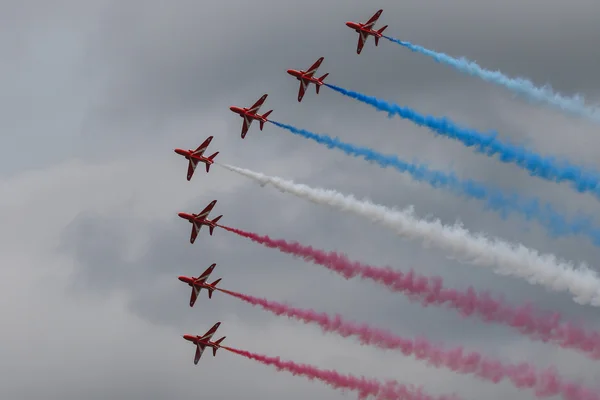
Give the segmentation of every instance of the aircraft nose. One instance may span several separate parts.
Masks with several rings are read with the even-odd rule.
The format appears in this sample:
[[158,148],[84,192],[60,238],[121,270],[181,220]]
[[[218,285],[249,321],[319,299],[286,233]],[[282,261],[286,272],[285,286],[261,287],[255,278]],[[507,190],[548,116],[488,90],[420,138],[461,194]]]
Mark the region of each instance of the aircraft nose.
[[233,112],[235,111],[235,109],[232,105],[229,109]]
[[347,25],[345,26],[352,27],[351,25],[353,24],[350,22],[346,22],[345,24]]
[[295,70],[289,69],[287,71],[288,74],[293,75],[293,71]]
[[177,214],[179,215],[178,216],[185,219],[186,217],[186,213],[181,212]]

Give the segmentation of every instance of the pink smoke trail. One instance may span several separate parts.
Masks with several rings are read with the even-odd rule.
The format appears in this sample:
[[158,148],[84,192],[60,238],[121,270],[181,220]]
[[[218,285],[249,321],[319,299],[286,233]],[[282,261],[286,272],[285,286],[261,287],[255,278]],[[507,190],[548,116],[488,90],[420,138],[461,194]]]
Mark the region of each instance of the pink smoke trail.
[[353,336],[358,338],[363,345],[373,345],[385,349],[399,350],[406,356],[414,355],[417,359],[422,360],[435,367],[445,367],[455,372],[463,374],[472,374],[484,380],[497,383],[507,378],[518,389],[534,389],[537,397],[548,397],[560,394],[566,400],[600,400],[600,395],[580,384],[563,380],[554,369],[550,368],[538,372],[535,367],[527,363],[523,363],[516,365],[505,365],[500,361],[486,357],[477,352],[465,352],[462,347],[446,350],[442,346],[433,344],[423,337],[413,340],[403,338],[385,330],[370,327],[368,324],[358,324],[346,321],[339,315],[331,317],[325,313],[319,313],[313,310],[302,309],[289,306],[284,304],[219,288],[215,289],[242,300],[252,305],[256,305],[277,315],[282,315],[308,323],[318,324],[326,332],[334,332],[344,337]]
[[535,340],[554,343],[564,348],[578,350],[595,360],[600,359],[600,332],[590,331],[569,322],[562,322],[562,316],[558,313],[550,313],[537,310],[531,305],[513,306],[500,299],[494,299],[488,292],[478,292],[471,287],[463,291],[443,287],[442,277],[429,277],[418,274],[412,268],[407,274],[388,267],[377,267],[350,260],[346,255],[332,251],[328,252],[294,242],[289,242],[225,226],[218,225],[222,228],[270,248],[276,248],[282,252],[296,256],[325,267],[349,279],[358,276],[386,286],[389,290],[407,295],[409,300],[420,303],[424,306],[435,305],[456,309],[464,316],[477,316],[487,323],[494,322],[513,327],[521,333],[529,336]]
[[358,392],[361,400],[373,395],[378,400],[459,400],[458,396],[441,396],[436,398],[424,393],[421,388],[401,384],[395,381],[388,381],[384,383],[374,379],[341,374],[333,370],[324,370],[310,365],[300,364],[290,361],[283,361],[278,357],[271,357],[250,352],[229,347],[221,346],[225,349],[242,356],[269,366],[274,366],[279,370],[306,377],[312,380],[317,379],[336,389],[351,390]]

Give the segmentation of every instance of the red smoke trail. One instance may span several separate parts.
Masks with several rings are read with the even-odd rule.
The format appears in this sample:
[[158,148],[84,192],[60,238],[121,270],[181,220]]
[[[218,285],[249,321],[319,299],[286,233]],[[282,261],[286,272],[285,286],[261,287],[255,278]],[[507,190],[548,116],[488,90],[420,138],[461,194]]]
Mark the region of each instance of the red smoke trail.
[[388,381],[384,383],[374,379],[341,374],[333,370],[323,370],[316,367],[304,364],[300,364],[290,361],[283,361],[278,357],[271,357],[229,347],[221,346],[225,349],[245,357],[259,362],[265,365],[274,366],[281,371],[286,371],[296,375],[305,376],[312,380],[317,379],[337,389],[358,391],[360,399],[365,399],[371,396],[375,396],[377,400],[456,400],[460,399],[456,395],[435,397],[426,394],[419,388],[403,385],[395,381]]
[[297,242],[288,242],[229,227],[218,225],[224,229],[250,239],[253,241],[323,266],[349,279],[358,276],[380,283],[392,291],[406,294],[411,301],[420,303],[424,306],[437,305],[456,309],[464,316],[476,315],[486,322],[495,322],[513,327],[523,334],[528,335],[534,339],[557,344],[561,347],[579,350],[594,360],[600,359],[600,333],[584,329],[568,322],[562,322],[562,316],[558,313],[544,313],[530,305],[513,306],[500,299],[494,299],[488,292],[477,292],[472,288],[462,291],[443,287],[442,277],[429,277],[418,274],[411,269],[407,274],[390,268],[376,267],[350,260],[343,254],[335,252],[327,252],[303,245]]
[[318,324],[326,332],[334,332],[344,337],[355,336],[365,345],[374,345],[381,348],[399,350],[406,356],[414,355],[417,359],[425,361],[430,365],[436,367],[443,366],[455,372],[465,374],[473,374],[482,379],[496,383],[508,378],[517,389],[533,388],[537,397],[547,397],[560,394],[567,400],[600,400],[600,395],[579,384],[563,381],[554,369],[548,369],[538,372],[534,366],[526,363],[515,365],[503,365],[500,361],[485,357],[477,352],[466,352],[460,347],[448,350],[439,345],[435,345],[424,338],[419,338],[415,340],[406,339],[384,330],[373,328],[366,324],[358,324],[346,321],[339,315],[331,317],[325,313],[319,313],[313,310],[295,308],[284,304],[263,299],[222,289],[216,289],[254,305],[257,305],[277,315],[284,315],[308,323]]

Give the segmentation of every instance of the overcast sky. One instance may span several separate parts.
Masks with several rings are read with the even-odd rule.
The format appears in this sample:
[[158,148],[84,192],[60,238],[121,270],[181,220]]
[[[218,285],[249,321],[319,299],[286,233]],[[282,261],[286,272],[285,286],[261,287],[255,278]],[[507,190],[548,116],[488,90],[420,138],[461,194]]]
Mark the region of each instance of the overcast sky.
[[297,103],[298,81],[284,72],[289,68],[306,69],[320,56],[326,57],[318,74],[330,72],[327,82],[389,100],[481,130],[497,130],[502,138],[593,167],[598,162],[599,127],[517,98],[504,89],[479,81],[383,39],[376,48],[371,37],[360,55],[356,54],[357,34],[343,24],[348,20],[364,22],[380,7],[384,10],[377,26],[388,25],[388,35],[452,55],[469,57],[487,68],[529,78],[538,85],[550,84],[565,95],[580,93],[591,103],[600,102],[598,2],[592,0],[468,1],[321,1],[229,0],[206,2],[176,0],[0,1],[0,88],[0,276],[2,328],[0,334],[0,397],[8,399],[235,399],[337,399],[354,397],[223,351],[214,358],[207,352],[198,366],[193,365],[194,347],[180,336],[203,333],[218,321],[227,345],[350,373],[420,385],[433,394],[456,393],[467,399],[532,399],[534,394],[433,368],[395,352],[374,349],[268,313],[217,292],[209,302],[204,292],[193,309],[188,306],[190,288],[176,279],[178,275],[197,276],[212,263],[218,263],[212,278],[222,277],[222,287],[382,326],[411,339],[423,335],[435,341],[480,351],[512,363],[530,361],[541,367],[554,366],[567,377],[596,387],[597,365],[579,354],[529,340],[509,328],[459,318],[455,312],[437,308],[424,308],[369,282],[347,281],[320,268],[217,229],[212,237],[203,229],[194,245],[189,244],[190,224],[177,217],[177,212],[198,212],[214,199],[218,200],[212,216],[223,214],[222,224],[341,252],[363,262],[443,276],[448,285],[463,289],[470,286],[504,295],[516,304],[527,301],[599,327],[597,308],[576,305],[567,293],[557,294],[519,280],[447,259],[445,254],[399,238],[391,232],[354,217],[255,184],[215,166],[208,175],[200,165],[191,182],[186,181],[187,162],[172,151],[175,147],[194,148],[210,135],[215,135],[207,154],[220,150],[218,161],[361,197],[392,207],[414,205],[417,215],[441,218],[446,224],[461,220],[467,229],[500,237],[574,261],[596,265],[600,252],[586,237],[552,238],[537,224],[516,216],[503,219],[476,200],[468,200],[418,183],[392,169],[384,169],[305,140],[269,124],[261,132],[255,122],[244,140],[240,138],[242,121],[228,106],[249,106],[265,93],[270,94],[263,108],[275,120],[390,153],[498,187],[548,201],[567,214],[600,212],[596,199],[530,176],[513,165],[503,164],[398,118],[390,117],[323,87],[317,96],[312,85],[301,103]]

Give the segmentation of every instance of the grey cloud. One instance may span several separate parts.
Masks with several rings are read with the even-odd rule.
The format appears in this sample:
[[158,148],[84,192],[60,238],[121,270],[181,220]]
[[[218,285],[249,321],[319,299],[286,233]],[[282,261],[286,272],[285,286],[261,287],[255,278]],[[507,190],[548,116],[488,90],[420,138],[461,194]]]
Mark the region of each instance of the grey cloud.
[[[200,169],[191,183],[179,186],[168,180],[185,182],[185,161],[172,153],[173,147],[194,147],[209,134],[216,136],[210,148],[221,152],[217,160],[370,199],[392,207],[414,204],[419,216],[434,216],[449,224],[459,219],[473,232],[482,231],[573,260],[595,262],[599,251],[584,238],[550,239],[542,229],[516,215],[504,221],[476,200],[466,200],[415,182],[392,169],[384,169],[297,137],[268,124],[261,133],[255,123],[245,140],[240,139],[241,119],[226,109],[231,105],[248,106],[264,93],[270,93],[264,110],[273,108],[276,120],[419,161],[509,190],[549,200],[572,214],[580,209],[595,215],[596,199],[573,193],[569,188],[532,178],[514,166],[502,164],[399,119],[389,119],[383,114],[324,88],[318,96],[312,87],[301,104],[296,101],[298,82],[284,72],[289,68],[307,68],[318,56],[326,56],[321,72],[330,72],[329,82],[414,107],[418,112],[449,116],[462,125],[499,131],[502,137],[553,153],[595,162],[595,127],[560,116],[554,111],[510,99],[511,94],[383,40],[376,49],[371,38],[362,55],[355,55],[357,35],[342,24],[347,20],[366,20],[379,6],[385,10],[380,23],[390,25],[387,34],[456,56],[466,56],[489,68],[551,84],[561,91],[597,97],[595,38],[598,5],[594,2],[505,2],[494,5],[464,0],[450,4],[384,1],[377,4],[309,1],[296,8],[284,2],[239,0],[206,4],[188,1],[168,5],[158,1],[95,1],[82,7],[66,0],[56,7],[37,8],[47,25],[20,6],[0,14],[20,23],[2,25],[23,32],[25,50],[3,40],[0,45],[13,53],[4,78],[11,93],[30,93],[31,101],[14,96],[2,118],[13,135],[0,139],[3,148],[31,150],[26,158],[4,152],[0,169],[6,175],[75,155],[86,162],[107,163],[132,158],[148,167],[145,174],[114,177],[114,186],[103,186],[97,197],[108,196],[107,191],[132,192],[132,200],[112,213],[97,213],[82,204],[78,217],[61,233],[57,255],[74,263],[66,291],[47,284],[26,290],[53,296],[44,307],[48,319],[31,321],[31,332],[46,332],[31,351],[40,351],[32,370],[47,378],[44,386],[18,384],[32,378],[16,350],[0,363],[15,362],[10,377],[13,398],[128,398],[235,398],[345,398],[343,394],[224,353],[191,366],[193,351],[180,334],[205,332],[216,319],[224,322],[221,331],[231,345],[375,377],[393,377],[425,385],[426,390],[441,394],[455,391],[470,398],[526,398],[529,394],[428,368],[394,353],[372,350],[267,313],[217,292],[210,302],[204,292],[194,308],[188,306],[189,288],[177,280],[178,274],[197,275],[214,261],[223,287],[375,324],[411,338],[421,335],[453,345],[463,345],[513,362],[535,360],[540,367],[554,364],[571,377],[592,382],[593,365],[579,355],[525,339],[511,329],[460,318],[453,311],[420,307],[369,282],[347,281],[326,270],[219,230],[211,238],[204,230],[194,245],[189,244],[190,224],[176,216],[176,211],[198,211],[215,197],[224,224],[345,253],[357,260],[443,276],[449,286],[502,292],[513,303],[528,301],[596,326],[596,309],[576,305],[567,294],[549,293],[538,286],[449,260],[444,253],[399,238],[357,217],[343,214],[249,183],[214,166],[208,176]],[[138,193],[155,196],[157,204],[175,200],[179,191],[190,200],[168,217],[140,213]],[[62,362],[44,374],[45,363],[56,358]],[[177,165],[173,177],[155,171]]]
[[[210,5],[190,4],[165,11],[156,1],[139,10],[131,3],[105,15],[103,27],[93,44],[97,52],[90,50],[90,62],[100,69],[107,68],[118,72],[107,105],[125,107],[130,113],[140,106],[159,113],[183,112],[212,105],[224,108],[242,92],[282,92],[277,106],[295,107],[296,81],[284,73],[287,68],[306,68],[321,55],[327,57],[321,70],[331,72],[330,81],[359,89],[367,88],[374,94],[392,90],[417,91],[454,81],[469,85],[476,80],[385,41],[377,48],[370,42],[364,55],[356,56],[355,51],[357,38],[343,23],[347,20],[367,19],[376,7],[363,5],[346,9],[337,4],[309,3],[299,9],[267,1],[251,3],[235,2]],[[595,5],[587,4],[565,10],[556,4],[558,11],[545,15],[538,12],[539,6],[548,9],[546,3],[532,3],[516,12],[503,4],[501,10],[477,8],[475,2],[465,2],[464,6],[425,5],[407,1],[399,9],[387,1],[379,4],[384,10],[382,22],[390,25],[390,34],[454,55],[474,58],[490,69],[499,68],[513,74],[528,77],[541,85],[551,81],[559,89],[594,94],[589,82],[594,73],[586,43],[595,39],[588,31],[596,22],[585,17],[593,14]],[[569,30],[557,30],[552,15],[560,15],[560,21],[578,17],[577,24],[568,24]],[[557,47],[571,51],[569,62],[556,61]],[[573,65],[587,65],[589,69],[572,73]],[[585,79],[586,85],[573,87],[574,79]],[[568,71],[570,87],[561,81]],[[567,43],[572,38],[583,42],[575,46]],[[265,12],[276,17],[261,20]],[[474,26],[486,26],[484,30],[474,31]],[[507,14],[504,19],[497,19],[497,13]],[[316,6],[319,12],[308,12]],[[235,7],[236,13],[228,12]]]

